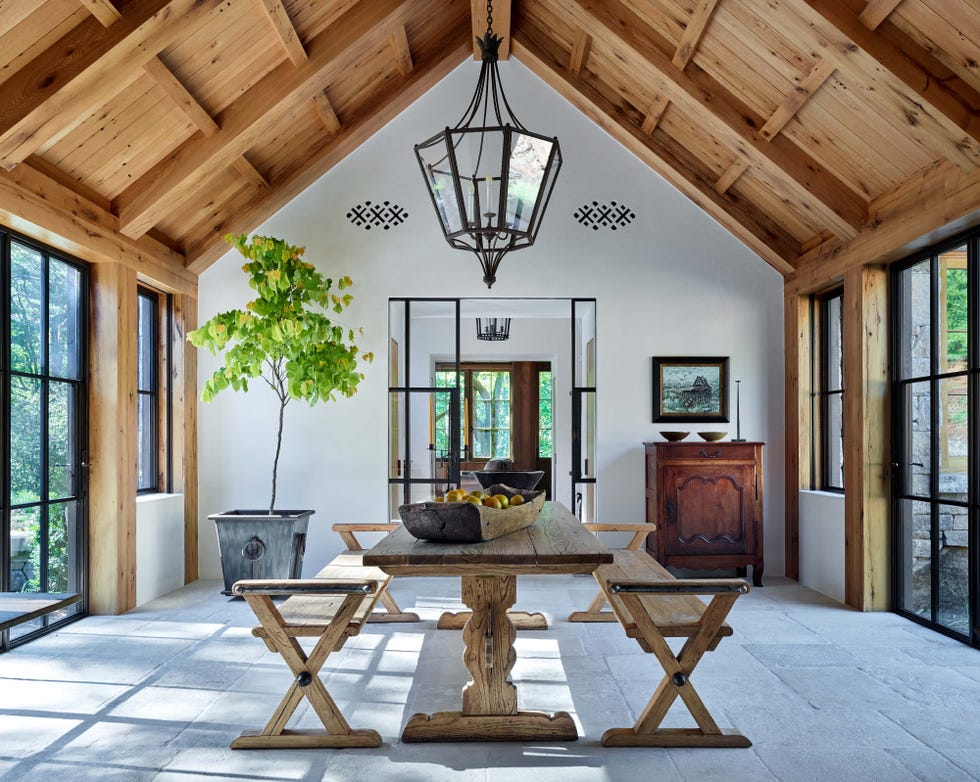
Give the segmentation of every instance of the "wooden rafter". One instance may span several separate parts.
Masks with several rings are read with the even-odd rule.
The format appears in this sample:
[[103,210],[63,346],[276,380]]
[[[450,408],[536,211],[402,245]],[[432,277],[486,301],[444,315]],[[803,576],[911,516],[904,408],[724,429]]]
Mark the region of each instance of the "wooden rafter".
[[153,57],[144,67],[147,73],[182,113],[206,136],[212,136],[218,132],[219,126],[203,107],[186,88],[183,84],[158,57]]
[[737,158],[725,171],[715,184],[715,190],[720,194],[726,193],[729,189],[749,167],[749,162],[742,158]]
[[597,86],[563,67],[568,55],[554,47],[546,36],[523,19],[515,28],[514,51],[517,57],[543,80],[712,216],[777,270],[785,274],[793,269],[792,261],[799,254],[799,244],[750,204],[729,194],[718,194],[714,188],[714,179],[707,171],[698,171],[699,162],[690,156],[685,160],[685,150],[670,139],[643,133],[639,120],[631,121],[625,117],[624,107],[614,102],[615,91],[604,85]]
[[[498,53],[499,60],[504,61],[509,59],[511,48],[511,0],[494,0],[492,9],[493,21],[493,33],[503,38]],[[475,39],[484,37],[487,30],[487,0],[471,0],[471,13],[473,48],[473,59],[478,61],[482,59],[481,52]]]
[[94,16],[84,21],[0,85],[0,166],[9,171],[44,144],[62,137],[79,125],[95,110],[138,78],[144,65],[170,43],[190,33],[209,18],[211,11],[223,5],[224,0],[133,0],[120,20],[106,28]]
[[579,76],[587,64],[592,44],[592,38],[588,33],[583,30],[578,33],[572,49],[569,61],[569,70]]
[[80,0],[82,6],[94,16],[104,27],[108,27],[115,22],[122,18],[122,15],[110,0]]
[[270,22],[274,31],[288,58],[293,65],[300,66],[307,58],[307,53],[296,29],[288,14],[282,0],[259,0],[266,16]]
[[699,44],[717,7],[719,0],[699,0],[689,22],[685,29],[673,58],[673,64],[682,70],[686,67],[696,51]]
[[219,225],[209,227],[207,233],[188,247],[188,269],[196,273],[201,273],[228,250],[222,239],[225,233],[246,232],[286,204],[342,160],[459,65],[470,52],[469,35],[462,34],[458,24],[452,24],[430,54],[417,54],[413,71],[402,83],[384,85],[380,92],[370,97],[361,113],[346,118],[343,126],[335,135],[325,139],[323,144],[300,165],[276,178],[266,193],[256,194]]
[[658,33],[618,0],[570,0],[562,5],[562,12],[580,26],[590,29],[594,37],[644,70],[650,81],[662,81],[670,99],[684,105],[704,123],[707,129],[733,145],[735,153],[776,172],[798,199],[798,208],[804,213],[809,213],[844,239],[855,236],[866,217],[866,203],[791,141],[779,137],[768,143],[755,129],[764,121],[693,62],[684,72],[676,69],[665,52],[670,46]]
[[774,112],[760,130],[760,135],[765,139],[770,140],[783,129],[789,121],[830,77],[836,68],[836,64],[830,59],[821,58],[817,60],[808,73],[802,78],[797,86]]
[[342,125],[328,97],[325,92],[322,91],[313,96],[312,102],[320,120],[330,135],[336,135],[341,129]]
[[396,25],[391,31],[388,36],[388,42],[393,55],[396,67],[399,72],[402,76],[407,76],[414,68],[411,50],[407,35],[406,29],[404,25]]
[[650,105],[642,122],[641,128],[644,133],[649,134],[653,133],[660,121],[670,102],[669,98],[663,93],[658,94]]
[[869,30],[876,30],[881,23],[895,10],[902,0],[870,0],[865,8],[859,15],[859,19]]
[[373,0],[370,5],[359,3],[308,45],[309,59],[299,68],[286,63],[272,71],[218,116],[219,132],[212,137],[191,139],[158,164],[118,196],[114,204],[120,219],[120,229],[128,236],[141,236],[170,210],[182,203],[208,180],[217,170],[224,169],[248,149],[286,112],[301,102],[311,100],[324,84],[341,71],[345,62],[378,41],[379,32],[401,23],[411,7],[409,0]]
[[[967,171],[980,165],[980,115],[971,107],[980,105],[980,94],[958,79],[955,93],[921,64],[922,57],[914,57],[887,38],[868,29],[842,0],[802,0],[803,6],[816,11],[816,20],[804,20],[807,27],[831,43],[832,50],[842,63],[853,59],[865,73],[873,76],[880,69],[901,83],[903,91],[896,95],[907,118],[910,133],[921,133],[924,143]],[[908,40],[907,47],[916,46]]]

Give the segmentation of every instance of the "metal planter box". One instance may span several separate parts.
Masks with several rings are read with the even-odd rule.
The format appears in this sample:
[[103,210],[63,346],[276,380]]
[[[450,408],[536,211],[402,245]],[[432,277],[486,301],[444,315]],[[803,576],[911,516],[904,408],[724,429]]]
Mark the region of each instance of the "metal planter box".
[[300,578],[309,519],[315,510],[276,510],[271,515],[265,510],[233,510],[224,513],[214,514],[207,517],[215,522],[224,582],[222,594],[231,595],[231,588],[236,581],[246,579],[273,579]]

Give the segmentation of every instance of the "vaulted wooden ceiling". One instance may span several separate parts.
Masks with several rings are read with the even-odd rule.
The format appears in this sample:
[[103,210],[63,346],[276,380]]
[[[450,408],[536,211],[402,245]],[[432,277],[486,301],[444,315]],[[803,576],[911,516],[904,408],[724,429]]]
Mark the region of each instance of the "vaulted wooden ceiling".
[[[485,28],[485,2],[470,0],[1,0],[0,22],[0,218],[14,227],[29,226],[97,254],[135,264],[166,285],[191,279],[225,251],[223,234],[249,230],[280,208],[463,61]],[[514,56],[789,278],[879,230],[884,220],[910,221],[938,186],[949,201],[942,216],[952,220],[980,207],[980,0],[495,0],[494,21]]]

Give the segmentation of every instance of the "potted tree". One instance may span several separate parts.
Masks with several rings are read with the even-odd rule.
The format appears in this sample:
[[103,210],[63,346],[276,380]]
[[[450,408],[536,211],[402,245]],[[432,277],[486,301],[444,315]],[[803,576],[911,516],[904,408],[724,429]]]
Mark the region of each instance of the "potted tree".
[[223,363],[203,386],[201,397],[207,403],[223,390],[248,391],[250,382],[260,380],[269,387],[278,400],[278,423],[272,467],[270,503],[267,509],[238,509],[208,516],[215,521],[226,594],[240,578],[294,578],[300,576],[308,522],[314,511],[276,509],[277,483],[285,409],[292,400],[304,400],[311,405],[340,396],[352,397],[364,375],[358,370],[358,360],[373,361],[373,353],[359,354],[355,331],[332,317],[343,313],[353,300],[350,278],[345,276],[335,281],[325,277],[303,258],[305,250],[274,237],[241,235],[225,237],[247,260],[242,268],[257,296],[243,309],[219,313],[187,335],[190,343],[222,357]]

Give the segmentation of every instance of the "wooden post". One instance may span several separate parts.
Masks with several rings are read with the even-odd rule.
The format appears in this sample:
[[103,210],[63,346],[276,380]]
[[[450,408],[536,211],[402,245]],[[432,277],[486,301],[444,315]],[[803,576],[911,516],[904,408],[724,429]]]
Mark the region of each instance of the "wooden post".
[[788,291],[784,299],[785,387],[785,443],[786,462],[785,485],[785,575],[799,581],[799,491],[809,487],[811,468],[811,435],[812,431],[811,412],[811,324],[809,298]]
[[174,295],[172,329],[170,334],[172,359],[171,367],[173,452],[173,491],[182,493],[184,498],[184,583],[191,583],[199,578],[198,541],[197,401],[197,351],[186,342],[186,334],[197,326],[197,302],[195,294]]
[[858,266],[845,271],[843,300],[844,406],[845,561],[845,602],[860,611],[889,609],[891,549],[890,540],[888,477],[889,451],[887,272],[885,266]]
[[136,391],[137,276],[134,270],[119,263],[105,262],[91,266],[91,303],[89,441],[90,467],[89,490],[89,606],[91,614],[117,614],[133,608],[136,602],[136,448],[137,414]]

